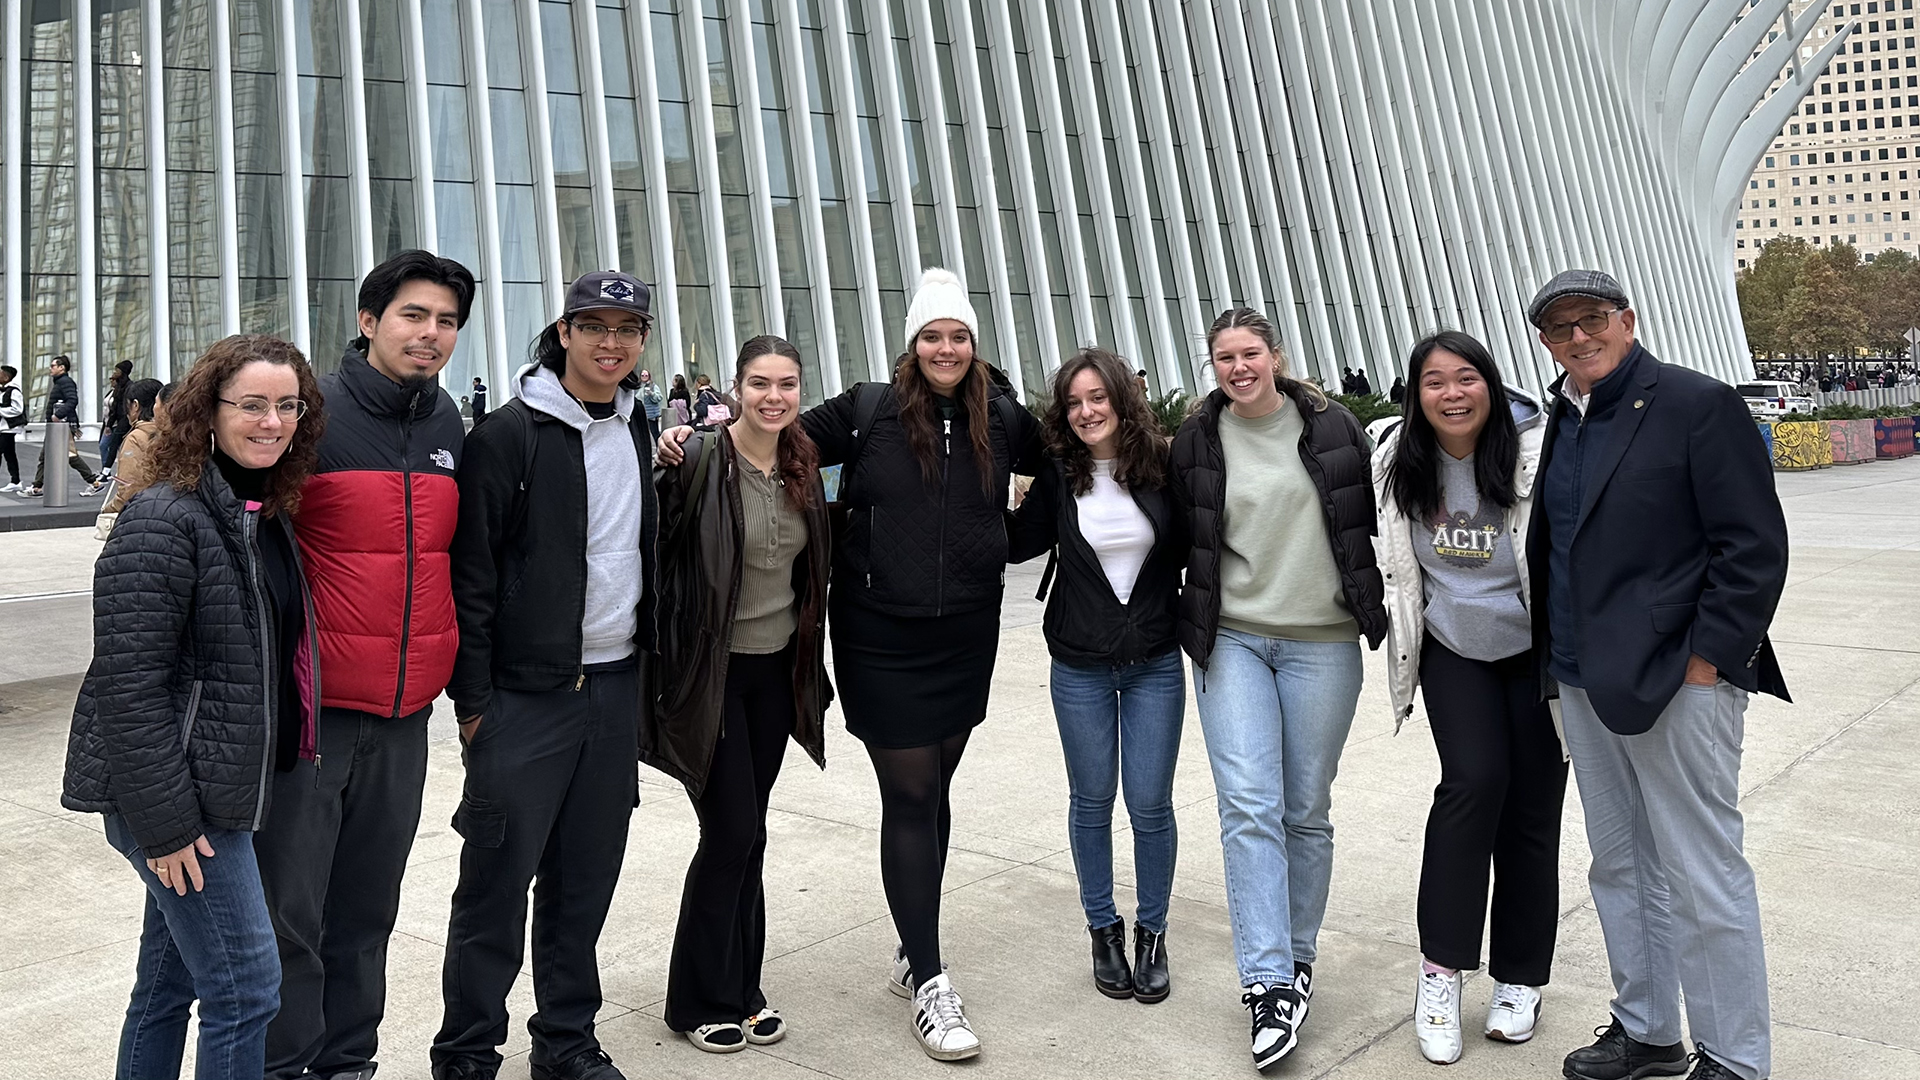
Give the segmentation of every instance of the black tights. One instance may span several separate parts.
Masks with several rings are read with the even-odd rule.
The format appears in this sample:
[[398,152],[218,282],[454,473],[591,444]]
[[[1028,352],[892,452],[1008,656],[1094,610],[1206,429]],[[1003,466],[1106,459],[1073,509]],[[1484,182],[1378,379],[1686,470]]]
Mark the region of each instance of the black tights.
[[951,826],[950,787],[970,734],[970,730],[928,746],[904,749],[867,747],[877,774],[882,802],[881,869],[884,889],[900,940],[911,963],[915,986],[940,975],[939,908]]

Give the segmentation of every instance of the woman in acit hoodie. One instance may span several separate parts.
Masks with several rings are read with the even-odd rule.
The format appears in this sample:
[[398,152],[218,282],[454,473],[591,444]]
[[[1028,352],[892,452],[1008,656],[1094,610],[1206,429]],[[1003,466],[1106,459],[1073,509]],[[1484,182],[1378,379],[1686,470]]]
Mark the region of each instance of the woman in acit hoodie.
[[534,981],[541,1012],[530,1018],[532,1076],[539,1080],[618,1076],[594,1035],[593,1020],[602,1002],[595,950],[619,874],[637,790],[642,656],[654,648],[656,498],[645,469],[652,449],[634,373],[651,325],[648,286],[625,274],[602,270],[572,283],[562,316],[538,337],[512,399],[469,435],[459,476],[459,523],[450,553],[460,645],[450,686],[465,750],[466,784],[453,824],[465,841],[452,908],[444,975],[445,1017],[431,1051],[434,1075],[442,1079],[493,1077],[509,1030],[506,1000],[524,957],[529,883],[533,882]]
[[1396,730],[1411,712],[1414,690],[1421,686],[1442,769],[1426,830],[1417,908],[1423,963],[1417,979],[1415,1030],[1425,1058],[1444,1065],[1461,1057],[1461,972],[1478,969],[1492,868],[1491,974],[1495,983],[1483,1033],[1492,1041],[1521,1042],[1531,1039],[1549,975],[1558,919],[1558,853],[1567,768],[1548,708],[1537,699],[1525,540],[1544,426],[1538,405],[1504,386],[1492,356],[1478,340],[1460,332],[1441,332],[1416,344],[1409,361],[1403,421],[1384,435],[1371,461],[1378,517],[1377,549],[1389,615],[1388,656]]

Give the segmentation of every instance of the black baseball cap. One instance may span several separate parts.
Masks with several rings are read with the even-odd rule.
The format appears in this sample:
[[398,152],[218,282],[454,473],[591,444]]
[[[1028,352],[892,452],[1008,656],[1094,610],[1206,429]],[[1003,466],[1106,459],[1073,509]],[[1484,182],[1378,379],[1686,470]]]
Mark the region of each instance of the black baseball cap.
[[1527,309],[1527,320],[1538,328],[1548,308],[1561,299],[1577,296],[1593,298],[1612,303],[1621,309],[1630,306],[1629,299],[1617,280],[1610,275],[1596,270],[1567,270],[1557,275],[1535,294]]
[[595,271],[583,275],[569,287],[562,315],[571,316],[579,312],[593,310],[616,310],[630,312],[650,321],[650,289],[647,284],[632,276],[618,271]]

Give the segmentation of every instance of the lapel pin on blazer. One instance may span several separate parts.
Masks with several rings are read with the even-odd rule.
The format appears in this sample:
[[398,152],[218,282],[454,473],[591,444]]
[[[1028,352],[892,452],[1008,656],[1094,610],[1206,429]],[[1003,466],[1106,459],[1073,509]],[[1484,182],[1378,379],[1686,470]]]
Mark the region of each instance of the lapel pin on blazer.
[[1644,399],[1637,399],[1632,406],[1636,409],[1644,408]]

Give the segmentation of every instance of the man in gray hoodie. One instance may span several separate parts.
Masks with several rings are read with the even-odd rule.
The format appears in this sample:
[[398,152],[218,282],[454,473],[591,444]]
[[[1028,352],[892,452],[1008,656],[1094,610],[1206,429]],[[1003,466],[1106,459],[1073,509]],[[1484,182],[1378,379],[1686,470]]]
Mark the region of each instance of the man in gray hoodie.
[[528,1020],[534,1080],[623,1080],[594,1035],[594,1018],[602,1002],[595,951],[618,878],[636,793],[644,656],[654,648],[656,499],[650,473],[652,442],[632,375],[651,328],[648,286],[627,275],[606,271],[587,274],[570,287],[563,315],[544,330],[511,398],[467,437],[459,476],[460,516],[450,554],[460,642],[449,687],[465,748],[466,788],[452,824],[465,840],[453,903],[443,981],[446,1014],[431,1051],[435,1080],[492,1080],[508,1030],[507,998],[524,958],[529,885],[533,886],[533,978],[539,1012]]

